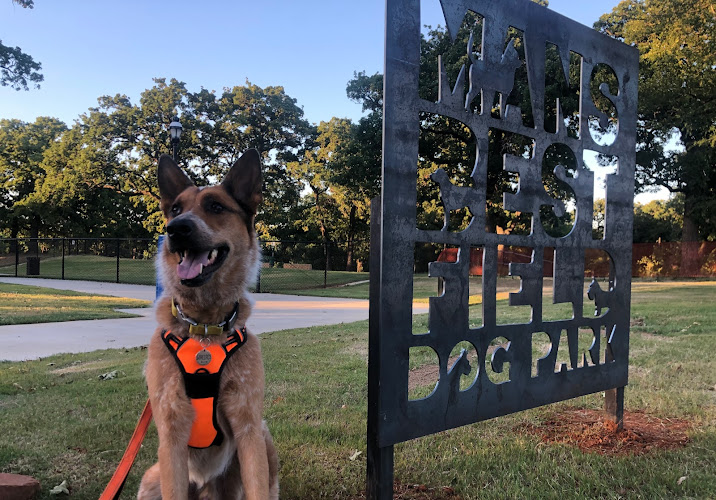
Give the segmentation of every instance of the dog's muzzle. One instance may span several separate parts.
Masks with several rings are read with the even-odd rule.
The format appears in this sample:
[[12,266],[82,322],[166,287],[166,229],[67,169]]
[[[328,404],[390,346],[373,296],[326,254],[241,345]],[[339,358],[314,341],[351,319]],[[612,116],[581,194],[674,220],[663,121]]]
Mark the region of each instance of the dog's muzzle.
[[167,226],[169,252],[178,254],[179,262],[176,268],[177,275],[185,286],[199,286],[204,284],[223,263],[229,251],[228,245],[207,245],[208,238],[202,232],[190,216],[184,215],[173,219]]

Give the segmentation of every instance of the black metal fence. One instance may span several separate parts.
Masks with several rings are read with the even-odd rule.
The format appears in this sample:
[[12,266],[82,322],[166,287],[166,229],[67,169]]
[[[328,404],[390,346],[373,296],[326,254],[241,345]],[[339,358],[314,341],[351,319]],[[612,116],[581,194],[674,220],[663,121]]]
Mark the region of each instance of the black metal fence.
[[[149,239],[46,238],[35,239],[21,238],[17,239],[0,239],[0,276],[32,277],[155,285],[154,257],[157,251],[157,240]],[[315,289],[315,293],[321,293],[318,289],[344,285],[365,284],[369,278],[363,263],[367,255],[366,242],[361,240],[349,246],[345,241],[327,245],[318,241],[299,241],[271,240],[262,242],[262,265],[254,290],[258,292],[285,293]],[[634,244],[632,277],[716,277],[716,242],[683,243]],[[456,261],[458,249],[446,245],[422,244],[415,248],[415,274],[426,274],[428,261]],[[531,248],[505,247],[498,252],[498,275],[507,276],[509,262],[530,262]],[[585,273],[589,276],[609,276],[609,257],[603,252],[593,251],[585,256]],[[482,249],[476,248],[470,252],[470,273],[475,276],[482,275]],[[545,255],[544,276],[551,276],[552,268],[551,248]]]
[[[97,281],[151,285],[156,283],[154,261],[158,245],[155,239],[81,238],[19,238],[15,239],[0,239],[0,276],[29,277]],[[262,265],[254,290],[258,292],[278,293],[345,285],[368,280],[368,274],[364,271],[361,256],[366,254],[365,242],[359,241],[351,245],[344,242],[330,243],[311,241],[272,241],[261,241],[262,251]]]
[[112,282],[151,285],[155,285],[155,275],[153,261],[157,246],[156,241],[151,239],[85,238],[19,238],[17,239],[0,239],[0,276],[13,276]]
[[368,273],[363,268],[363,262],[358,256],[365,252],[361,252],[362,246],[368,243],[361,241],[349,246],[346,242],[338,242],[327,245],[323,242],[311,241],[287,241],[271,240],[261,241],[262,251],[262,263],[255,291],[274,293],[339,286],[368,280]]
[[[17,239],[0,239],[0,276],[31,277],[155,285],[154,257],[157,251],[157,240],[149,239],[46,238],[35,239],[21,238]],[[321,293],[319,289],[339,286],[361,284],[367,287],[368,274],[364,268],[364,260],[367,256],[366,241],[359,241],[349,246],[345,241],[327,245],[318,241],[299,241],[271,240],[262,242],[262,265],[254,290],[258,292],[287,293],[314,289],[316,293]],[[694,242],[693,244],[669,243],[634,245],[632,273],[633,277],[716,277],[716,242]],[[457,248],[444,245],[422,244],[415,248],[415,274],[427,274],[428,262],[437,261],[451,262],[457,260]],[[505,247],[498,252],[498,276],[507,276],[509,262],[530,262],[531,248]],[[609,257],[603,252],[593,251],[585,256],[585,276],[609,276]],[[482,275],[482,250],[477,248],[470,252],[470,273],[474,276]],[[552,254],[549,248],[544,257],[544,276],[552,276]]]

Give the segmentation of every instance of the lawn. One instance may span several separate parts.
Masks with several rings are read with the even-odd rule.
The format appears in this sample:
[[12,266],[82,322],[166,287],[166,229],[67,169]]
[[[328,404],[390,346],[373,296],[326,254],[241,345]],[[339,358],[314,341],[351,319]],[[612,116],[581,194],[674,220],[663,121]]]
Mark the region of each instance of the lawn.
[[150,302],[142,300],[126,298],[121,298],[45,288],[41,287],[0,283],[0,325],[6,325],[81,320],[134,317],[134,315],[117,311],[114,309],[140,308],[152,306]]
[[[402,485],[422,485],[432,496],[408,498],[440,498],[449,486],[462,499],[552,498],[713,498],[716,487],[716,353],[716,286],[712,283],[635,284],[633,297],[630,382],[626,392],[626,411],[664,420],[667,427],[685,421],[689,443],[671,450],[652,450],[640,455],[590,453],[571,443],[552,443],[529,430],[574,409],[597,410],[604,404],[601,393],[425,437],[396,446],[395,477]],[[42,499],[50,499],[49,489],[66,479],[75,499],[96,499],[119,461],[147,396],[141,372],[146,354],[141,348],[56,356],[37,361],[0,364],[0,436],[0,471],[33,475],[42,482]],[[281,499],[360,498],[364,479],[368,322],[343,325],[292,330],[264,334],[261,338],[266,369],[265,417],[274,436],[281,462]],[[124,498],[134,498],[142,472],[156,460],[157,432],[152,426],[125,488]],[[521,315],[502,303],[503,321]],[[118,378],[103,381],[98,376],[116,369]],[[416,329],[426,329],[426,316],[416,317]]]
[[[64,258],[64,279],[112,282],[117,282],[117,257],[108,257],[89,255],[70,256]],[[155,285],[154,259],[129,259],[119,258],[119,282],[132,284]],[[42,258],[40,265],[40,273],[38,277],[59,279],[63,278],[63,257]],[[14,276],[15,269],[14,265],[0,267],[0,275]],[[25,277],[27,269],[25,261],[18,264],[18,277]]]
[[[293,290],[299,295],[310,289],[323,289],[325,271],[277,268],[262,268],[261,273],[261,291],[273,293],[289,293],[285,290]],[[117,282],[117,257],[108,257],[88,255],[65,256],[64,263],[64,279]],[[155,268],[153,259],[119,259],[119,282],[132,284],[155,285]],[[326,276],[326,282],[329,287],[367,280],[369,275],[364,272],[329,271]],[[41,259],[39,277],[60,279],[63,275],[63,265],[61,256]],[[0,276],[15,276],[15,269],[14,265],[0,267]],[[22,262],[18,267],[18,276],[26,277],[26,263]]]
[[[315,291],[335,290],[337,286],[349,283],[365,281],[369,279],[369,273],[365,272],[329,271],[325,274],[323,270],[310,270],[279,268],[261,268],[260,284],[261,292],[276,293],[289,293],[301,295],[315,295]],[[326,283],[329,288],[323,288],[324,282],[324,273]],[[327,296],[336,296],[329,293]]]

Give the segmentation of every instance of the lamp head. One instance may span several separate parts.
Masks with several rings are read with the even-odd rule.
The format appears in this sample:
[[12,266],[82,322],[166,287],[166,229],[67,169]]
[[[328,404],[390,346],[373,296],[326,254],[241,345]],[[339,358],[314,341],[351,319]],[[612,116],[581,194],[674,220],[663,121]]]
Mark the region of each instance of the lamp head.
[[182,131],[182,126],[179,120],[178,116],[174,116],[169,126],[170,134],[172,142],[178,142],[180,139]]

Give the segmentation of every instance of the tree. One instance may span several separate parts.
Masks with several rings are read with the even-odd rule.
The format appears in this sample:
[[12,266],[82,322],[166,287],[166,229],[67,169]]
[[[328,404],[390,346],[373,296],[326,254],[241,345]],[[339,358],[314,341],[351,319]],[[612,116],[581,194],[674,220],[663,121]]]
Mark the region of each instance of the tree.
[[329,253],[338,240],[345,241],[345,270],[355,270],[357,263],[357,249],[361,248],[360,257],[367,257],[367,244],[370,212],[370,200],[378,194],[380,177],[380,138],[375,136],[375,131],[381,128],[370,122],[370,118],[364,116],[357,125],[346,119],[333,118],[327,122],[321,122],[315,129],[311,139],[297,161],[287,164],[292,176],[300,180],[311,192],[303,197],[304,211],[301,219],[309,225],[317,227],[325,246]]
[[22,232],[28,229],[31,237],[38,237],[42,220],[41,210],[32,201],[31,196],[42,182],[46,173],[42,166],[44,154],[67,128],[63,122],[55,118],[39,117],[34,123],[27,123],[17,120],[0,120],[0,211],[7,222],[10,238],[16,238]]
[[689,242],[716,237],[716,101],[716,43],[716,8],[712,0],[624,0],[610,13],[603,15],[594,27],[600,31],[639,48],[640,58],[637,154],[637,176],[638,190],[650,186],[663,186],[673,193],[682,193],[684,206],[682,241]]
[[[330,171],[328,165],[331,160],[332,152],[326,143],[329,139],[326,130],[333,124],[323,122],[311,132],[311,136],[302,149],[296,161],[288,162],[287,167],[289,174],[303,184],[309,192],[304,195],[304,208],[300,223],[310,226],[318,227],[326,254],[326,269],[330,269],[330,249],[334,242],[333,230],[336,225],[337,214],[335,201],[330,193]],[[333,125],[338,125],[335,118]],[[350,121],[346,124],[350,127]]]
[[[182,111],[182,120],[186,130],[197,130],[188,106],[188,92],[183,83],[173,79],[168,82],[162,78],[155,78],[154,86],[142,92],[137,106],[126,95],[103,96],[98,99],[98,105],[81,116],[79,122],[81,126],[84,144],[90,145],[103,153],[96,160],[77,165],[83,167],[78,173],[83,182],[89,186],[105,189],[126,197],[137,207],[142,207],[146,212],[144,227],[151,232],[158,232],[163,226],[163,218],[159,209],[159,194],[156,185],[156,163],[160,155],[170,153],[170,141],[168,125],[175,114]],[[192,161],[196,156],[195,145],[198,140],[195,133],[182,134],[180,146],[181,153],[180,162],[186,164]],[[196,168],[187,169],[197,183],[201,177],[201,164]]]
[[28,203],[41,212],[45,234],[66,237],[78,235],[96,237],[147,238],[152,235],[142,226],[147,214],[144,207],[133,203],[130,197],[107,187],[108,177],[112,172],[112,152],[106,148],[103,140],[94,136],[91,130],[84,129],[78,122],[50,146],[44,153],[41,167],[46,173],[41,183],[29,197]]
[[633,239],[634,243],[651,243],[659,241],[670,242],[680,241],[683,222],[683,196],[679,195],[666,200],[654,200],[645,204],[636,203],[634,209],[634,232]]
[[[265,198],[258,216],[259,234],[265,237],[278,235],[290,225],[299,201],[300,183],[289,176],[284,164],[293,159],[307,136],[308,124],[303,118],[303,112],[281,87],[260,88],[247,82],[246,86],[225,89],[221,95],[204,90],[194,93],[187,90],[183,82],[156,78],[152,87],[142,92],[137,105],[124,95],[103,96],[98,99],[98,105],[79,117],[76,124],[48,154],[44,166],[52,172],[30,200],[37,205],[57,208],[55,215],[68,227],[66,215],[74,210],[91,213],[102,207],[104,211],[119,212],[135,221],[140,219],[149,234],[162,231],[164,222],[159,207],[159,195],[156,185],[156,163],[159,156],[170,152],[169,121],[179,112],[184,129],[179,148],[179,162],[197,185],[205,185],[224,174],[246,148],[255,147],[261,151],[264,165]],[[100,217],[93,217],[95,231],[112,227]],[[132,225],[134,234],[142,232]]]
[[[13,47],[4,45],[0,39],[0,86],[9,86],[16,90],[29,90],[28,81],[34,84],[34,88],[40,88],[39,83],[45,79],[39,71],[41,70],[41,64],[35,61],[30,55],[23,53],[19,46]],[[34,4],[33,0],[11,0],[15,3],[24,8],[33,8]]]
[[205,173],[221,177],[246,148],[257,148],[262,156],[264,183],[264,200],[257,215],[258,233],[265,237],[276,237],[293,231],[292,222],[299,202],[301,186],[297,179],[290,177],[285,165],[297,159],[296,152],[302,149],[311,134],[311,129],[295,99],[286,94],[282,86],[271,86],[262,88],[247,81],[245,85],[226,88],[220,96],[204,90],[197,94],[190,94],[189,103],[194,109],[198,129],[205,131],[198,143],[202,145],[209,144],[210,149],[203,158],[212,164]]
[[382,134],[380,122],[376,123],[377,115],[371,114],[361,118],[357,124],[352,124],[335,142],[334,156],[331,168],[331,179],[343,223],[340,229],[341,236],[346,242],[346,270],[356,270],[357,260],[367,260],[369,248],[370,210],[371,200],[380,194]]

